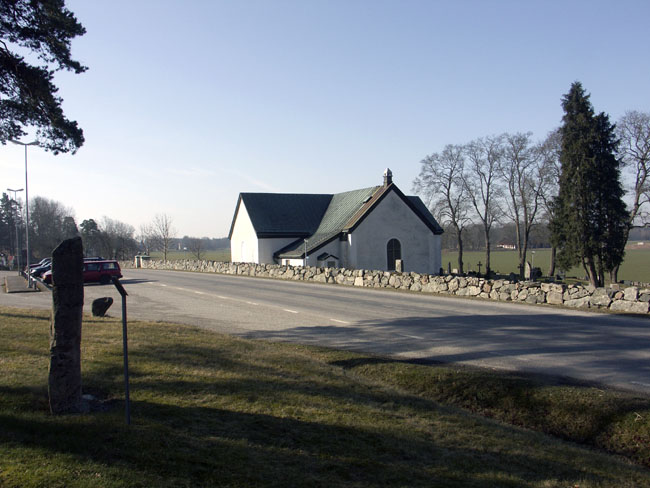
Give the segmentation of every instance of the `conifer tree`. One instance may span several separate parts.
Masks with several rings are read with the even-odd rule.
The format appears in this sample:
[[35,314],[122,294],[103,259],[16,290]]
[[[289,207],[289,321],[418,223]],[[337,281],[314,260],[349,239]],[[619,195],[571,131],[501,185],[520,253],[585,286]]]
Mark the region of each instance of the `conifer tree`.
[[565,270],[579,264],[583,266],[593,286],[603,286],[606,272],[610,271],[622,262],[625,244],[626,207],[622,199],[624,192],[620,180],[620,162],[615,155],[618,143],[608,116],[603,113],[596,115],[587,94],[579,82],[574,82],[562,102],[565,113],[561,130],[561,150],[560,155],[561,169],[559,194],[554,203],[555,213],[551,228],[553,242],[558,247],[558,264]]
[[65,0],[0,0],[0,145],[8,141],[18,139],[27,134],[29,129],[35,129],[35,134],[40,146],[55,153],[75,152],[84,142],[83,132],[76,121],[67,119],[62,108],[62,99],[57,94],[58,89],[54,82],[55,72],[63,70],[81,74],[87,68],[71,57],[71,39],[85,34],[85,29],[65,6]]

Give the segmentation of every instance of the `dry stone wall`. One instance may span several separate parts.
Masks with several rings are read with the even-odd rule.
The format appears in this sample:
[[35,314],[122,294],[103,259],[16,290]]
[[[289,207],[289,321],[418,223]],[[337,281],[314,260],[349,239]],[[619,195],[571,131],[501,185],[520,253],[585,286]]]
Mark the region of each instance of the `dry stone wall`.
[[[166,261],[151,260],[144,261],[142,267],[150,269],[175,270],[240,275],[265,278],[326,283],[360,287],[397,289],[415,292],[460,296],[476,297],[498,301],[521,302],[531,304],[549,304],[581,309],[606,309],[617,312],[648,314],[650,307],[650,289],[636,286],[622,287],[615,285],[604,288],[595,288],[588,286],[533,282],[517,282],[500,279],[491,280],[475,277],[464,277],[448,275],[441,276],[413,273],[403,273],[372,270],[357,270],[340,268],[300,267],[262,264],[183,260],[177,261]],[[122,267],[133,268],[133,262],[123,262]]]

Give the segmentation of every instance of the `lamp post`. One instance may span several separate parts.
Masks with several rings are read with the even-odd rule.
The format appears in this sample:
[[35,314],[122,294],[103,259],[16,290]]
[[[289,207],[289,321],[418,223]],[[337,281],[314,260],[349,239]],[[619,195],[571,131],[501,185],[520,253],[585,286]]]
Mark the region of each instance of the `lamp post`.
[[[15,219],[16,237],[16,248],[17,268],[19,275],[21,271],[20,268],[20,260],[19,237],[19,232],[18,219],[16,215]],[[15,193],[13,200],[16,204],[18,206],[17,198],[16,194],[23,191],[23,188],[15,190],[13,189],[7,188],[7,191]]]
[[26,216],[25,228],[26,236],[26,267],[27,273],[28,287],[31,288],[32,284],[31,276],[29,266],[30,268],[30,258],[29,235],[29,220],[28,187],[28,173],[27,146],[33,146],[38,145],[38,141],[33,141],[28,143],[24,143],[14,140],[10,139],[10,143],[11,142],[15,144],[24,146],[25,154],[25,188],[26,202],[25,200]]

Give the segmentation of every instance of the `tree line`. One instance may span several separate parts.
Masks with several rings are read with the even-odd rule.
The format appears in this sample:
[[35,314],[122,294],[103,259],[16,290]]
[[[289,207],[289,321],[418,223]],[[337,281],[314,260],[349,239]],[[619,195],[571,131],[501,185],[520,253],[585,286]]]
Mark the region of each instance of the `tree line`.
[[[99,256],[109,259],[127,260],[139,253],[162,252],[165,260],[170,250],[178,248],[185,249],[198,259],[202,258],[205,252],[223,246],[223,239],[197,238],[185,236],[181,239],[176,238],[172,220],[167,214],[158,214],[149,223],[141,225],[139,234],[132,225],[107,217],[83,220],[78,226],[75,220],[73,210],[59,202],[38,196],[29,199],[29,230],[30,258],[41,258],[50,256],[53,250],[62,240],[79,235],[83,242],[85,256]],[[26,250],[25,213],[24,203],[18,198],[12,198],[4,192],[0,201],[0,251],[13,255],[23,254],[20,261],[23,262]]]
[[576,265],[582,265],[594,286],[603,285],[606,273],[615,281],[630,232],[634,227],[650,225],[647,207],[650,200],[650,113],[629,110],[614,126],[605,113],[596,114],[582,85],[576,81],[561,101],[564,111],[563,124],[540,141],[534,140],[531,133],[504,134],[482,137],[464,144],[450,144],[423,159],[419,176],[413,181],[413,190],[420,194],[454,242],[458,252],[458,270],[463,273],[463,251],[466,247],[465,239],[480,229],[485,256],[486,273],[490,273],[490,254],[496,229],[510,228],[519,257],[520,272],[522,277],[531,240],[547,235],[552,250],[548,273],[554,276],[556,267],[567,270]]

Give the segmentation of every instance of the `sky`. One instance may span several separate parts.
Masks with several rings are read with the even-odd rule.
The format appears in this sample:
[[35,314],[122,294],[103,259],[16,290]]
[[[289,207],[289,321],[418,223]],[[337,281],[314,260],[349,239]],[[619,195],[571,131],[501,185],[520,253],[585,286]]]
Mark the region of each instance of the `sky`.
[[[383,0],[66,0],[66,4],[88,31],[72,42],[72,56],[90,68],[84,74],[57,73],[56,80],[65,113],[83,128],[86,142],[76,154],[54,155],[35,146],[28,149],[29,195],[53,199],[72,209],[77,223],[90,218],[100,221],[104,216],[132,225],[136,231],[162,213],[170,217],[177,236],[227,237],[239,192],[335,193],[382,184],[384,168],[391,168],[395,184],[410,195],[423,158],[449,144],[462,144],[477,138],[507,132],[531,132],[539,141],[562,122],[561,99],[574,81],[581,81],[597,112],[608,112],[613,122],[629,110],[650,111],[650,64],[648,30],[650,3],[646,0],[447,1]],[[0,147],[1,189],[25,187],[24,148],[10,144]]]

